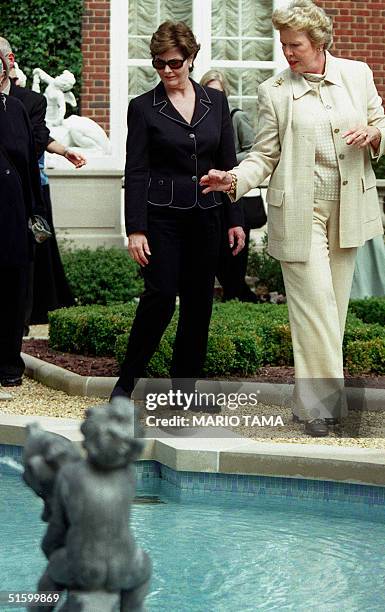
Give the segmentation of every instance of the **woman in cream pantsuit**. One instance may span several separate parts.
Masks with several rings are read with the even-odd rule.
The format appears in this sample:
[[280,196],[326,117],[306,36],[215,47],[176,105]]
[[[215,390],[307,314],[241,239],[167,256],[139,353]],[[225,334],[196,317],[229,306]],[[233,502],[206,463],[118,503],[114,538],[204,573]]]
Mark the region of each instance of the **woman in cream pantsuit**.
[[314,436],[328,435],[328,426],[335,423],[347,410],[343,387],[342,343],[357,247],[383,232],[374,173],[371,166],[371,157],[381,157],[385,147],[385,123],[384,112],[369,67],[363,62],[335,58],[327,50],[332,44],[332,24],[325,12],[310,0],[296,0],[286,8],[273,12],[273,26],[280,31],[281,45],[290,67],[259,86],[259,126],[254,147],[243,162],[229,172],[212,170],[200,180],[206,191],[225,190],[234,202],[271,174],[267,195],[268,209],[268,252],[281,262],[287,296],[294,353],[296,380],[294,395],[294,418],[305,422],[305,431]]

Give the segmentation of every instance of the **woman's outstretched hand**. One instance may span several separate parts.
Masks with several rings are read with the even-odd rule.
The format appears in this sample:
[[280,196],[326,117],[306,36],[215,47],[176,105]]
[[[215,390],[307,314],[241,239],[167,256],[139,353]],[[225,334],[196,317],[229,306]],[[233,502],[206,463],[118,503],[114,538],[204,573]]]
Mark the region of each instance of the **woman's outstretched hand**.
[[227,172],[213,169],[209,170],[208,174],[203,176],[200,180],[200,186],[205,187],[202,191],[203,195],[212,191],[228,191],[231,185],[232,179],[231,175]]

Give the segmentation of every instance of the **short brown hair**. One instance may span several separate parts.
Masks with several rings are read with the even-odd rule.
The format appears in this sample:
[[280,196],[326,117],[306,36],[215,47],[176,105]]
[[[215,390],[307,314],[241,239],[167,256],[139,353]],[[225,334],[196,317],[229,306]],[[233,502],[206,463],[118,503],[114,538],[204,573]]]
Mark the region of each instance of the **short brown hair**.
[[184,22],[173,22],[169,20],[161,24],[151,38],[150,47],[151,56],[154,57],[163,53],[174,47],[179,48],[185,59],[191,56],[195,59],[196,56],[200,48],[200,44],[198,44],[192,31]]

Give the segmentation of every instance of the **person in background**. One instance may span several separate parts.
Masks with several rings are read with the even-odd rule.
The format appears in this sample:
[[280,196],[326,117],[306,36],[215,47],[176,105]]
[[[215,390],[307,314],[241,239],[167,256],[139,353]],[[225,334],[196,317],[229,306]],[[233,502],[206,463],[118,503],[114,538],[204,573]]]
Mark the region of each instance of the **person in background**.
[[229,244],[236,254],[245,246],[241,211],[231,205],[228,199],[219,193],[202,194],[198,178],[219,163],[229,169],[236,160],[230,114],[225,94],[214,89],[204,88],[188,77],[199,48],[192,31],[185,23],[163,22],[152,36],[150,47],[152,64],[161,82],[152,90],[130,101],[128,112],[128,128],[125,179],[125,217],[129,254],[142,268],[146,287],[137,309],[119,379],[112,395],[130,395],[135,385],[135,379],[141,377],[174,313],[177,293],[179,297],[179,318],[171,365],[171,375],[178,391],[183,378],[188,386],[202,375],[206,352],[213,297],[213,290],[222,232],[222,223],[227,223]]
[[25,366],[20,354],[23,334],[25,306],[30,262],[33,256],[32,235],[28,228],[28,222],[33,214],[44,214],[44,206],[41,199],[39,172],[32,131],[26,110],[20,101],[3,93],[3,89],[8,77],[8,65],[4,56],[0,51],[0,229],[1,233],[0,248],[0,272],[3,291],[0,302],[0,382],[2,386],[15,386],[21,384]]
[[267,193],[268,211],[268,248],[270,255],[280,260],[286,291],[295,363],[294,420],[305,421],[305,431],[312,436],[327,436],[330,427],[348,413],[343,384],[343,364],[342,343],[355,263],[357,247],[383,232],[374,174],[371,163],[371,156],[378,160],[385,150],[385,124],[384,111],[374,83],[371,70],[365,63],[336,57],[327,52],[332,43],[332,21],[323,10],[310,0],[294,0],[287,8],[274,10],[273,25],[279,31],[282,49],[290,67],[261,84],[258,91],[259,115],[256,143],[244,160],[230,172],[211,170],[200,180],[206,194],[217,190],[227,191],[233,202],[271,175]]
[[[235,299],[244,302],[257,302],[258,299],[256,295],[250,288],[246,282],[245,278],[247,270],[248,254],[250,237],[250,228],[247,224],[247,219],[245,215],[245,246],[235,258],[228,244],[227,235],[225,228],[224,229],[219,261],[216,275],[223,289],[223,301]],[[231,114],[235,144],[237,162],[240,163],[246,156],[248,152],[253,146],[255,138],[255,132],[246,113],[240,109],[233,108]],[[217,70],[210,70],[201,77],[200,85],[216,89],[225,93],[226,97],[229,97],[229,86],[224,74]]]
[[[45,154],[39,158],[39,165],[42,195],[45,206],[45,217],[52,231],[52,238],[37,246],[33,264],[32,277],[29,287],[29,297],[27,304],[24,336],[28,336],[30,324],[43,324],[48,322],[48,312],[58,308],[73,306],[75,301],[68,283],[62,263],[55,232],[51,199],[50,194],[49,179],[45,171]],[[87,162],[82,154],[67,149],[55,140],[48,143],[46,151],[64,156],[77,168],[83,167]]]
[[46,98],[42,95],[31,90],[17,85],[17,77],[15,69],[15,56],[7,39],[0,37],[0,49],[7,61],[9,69],[9,76],[4,83],[3,92],[20,100],[26,108],[32,127],[35,143],[36,156],[39,161],[43,199],[46,208],[44,216],[52,229],[52,238],[37,247],[34,259],[30,264],[30,268],[26,309],[24,335],[28,335],[30,323],[46,323],[48,319],[48,311],[62,307],[74,305],[74,299],[66,279],[60,256],[53,225],[52,208],[49,191],[48,178],[44,171],[44,155],[45,151],[63,156],[78,169],[87,163],[85,157],[81,154],[68,148],[51,138],[45,122],[45,117],[47,106]]
[[356,262],[353,279],[351,294],[351,299],[359,299],[376,296],[381,297],[385,296],[385,248],[383,236],[378,236],[366,242],[363,246],[358,249]]

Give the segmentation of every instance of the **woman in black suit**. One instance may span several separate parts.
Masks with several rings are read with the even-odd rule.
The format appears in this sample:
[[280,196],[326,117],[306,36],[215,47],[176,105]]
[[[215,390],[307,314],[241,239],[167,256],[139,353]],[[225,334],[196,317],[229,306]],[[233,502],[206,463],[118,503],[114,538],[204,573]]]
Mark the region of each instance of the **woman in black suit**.
[[0,302],[0,382],[2,386],[13,386],[21,384],[21,378],[24,371],[24,363],[20,356],[23,332],[25,306],[29,266],[32,256],[31,234],[28,230],[28,220],[32,213],[44,213],[44,208],[41,200],[39,171],[31,128],[25,108],[19,100],[1,93],[8,76],[8,69],[4,56],[0,53],[0,228],[1,232],[0,247],[0,272],[3,291]]
[[145,289],[138,306],[120,376],[112,395],[130,395],[135,385],[135,379],[141,377],[174,313],[177,293],[180,300],[179,319],[171,366],[171,378],[194,380],[201,376],[206,354],[208,331],[212,308],[213,290],[221,236],[221,225],[224,216],[228,227],[229,243],[235,255],[243,248],[244,238],[242,213],[218,193],[202,194],[198,179],[221,160],[223,167],[231,168],[236,159],[231,120],[226,97],[222,92],[204,88],[188,77],[200,47],[187,24],[165,21],[153,35],[150,46],[152,61],[161,81],[154,89],[132,100],[128,110],[128,129],[125,180],[125,214],[129,254],[143,269]]

